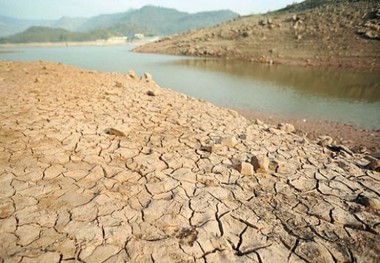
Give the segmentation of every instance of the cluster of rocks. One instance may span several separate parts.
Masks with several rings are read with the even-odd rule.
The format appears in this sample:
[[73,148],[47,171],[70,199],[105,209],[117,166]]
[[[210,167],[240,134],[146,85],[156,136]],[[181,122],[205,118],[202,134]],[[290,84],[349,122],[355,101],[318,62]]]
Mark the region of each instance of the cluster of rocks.
[[352,153],[343,146],[334,144],[327,138],[319,145],[295,134],[293,125],[283,124],[272,126],[259,121],[251,122],[233,111],[158,87],[149,73],[139,77],[132,71],[125,75],[113,73],[102,73],[42,62],[28,63],[0,62],[0,262],[7,262],[306,262],[379,262],[380,258],[380,191],[379,172],[369,169],[370,162],[365,155]]
[[365,18],[365,20],[358,30],[357,31],[358,34],[363,36],[369,39],[375,39],[380,40],[380,9],[377,10],[369,12]]

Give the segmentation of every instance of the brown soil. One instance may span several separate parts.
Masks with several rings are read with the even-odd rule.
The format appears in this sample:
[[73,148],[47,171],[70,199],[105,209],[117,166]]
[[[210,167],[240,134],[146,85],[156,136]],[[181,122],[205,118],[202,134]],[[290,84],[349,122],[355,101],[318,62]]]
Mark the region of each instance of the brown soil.
[[[136,48],[137,52],[146,52],[196,56],[234,58],[271,64],[276,63],[280,64],[345,67],[362,68],[380,71],[380,3],[376,1],[313,1],[309,0],[292,8],[263,15],[256,15],[241,17],[232,21],[219,25],[170,37]],[[308,5],[317,7],[308,9]]]

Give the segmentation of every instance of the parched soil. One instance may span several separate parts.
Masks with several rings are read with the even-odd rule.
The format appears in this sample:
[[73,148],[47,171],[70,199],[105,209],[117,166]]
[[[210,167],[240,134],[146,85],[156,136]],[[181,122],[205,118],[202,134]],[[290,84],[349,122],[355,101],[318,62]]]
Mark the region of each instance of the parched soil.
[[140,78],[131,71],[128,75],[95,72],[47,62],[21,63],[1,61],[0,69],[0,262],[273,262],[380,262],[380,185],[379,160],[363,154],[353,153],[346,146],[336,145],[327,137],[316,143],[296,134],[293,126],[286,124],[273,126],[257,121],[253,122],[232,111],[157,86],[149,73]]
[[380,71],[380,1],[366,0],[355,1],[341,0],[307,0],[303,3],[292,6],[286,9],[262,15],[255,15],[243,17],[212,27],[165,38],[136,48],[135,51],[141,52],[210,57],[217,57],[239,59],[255,62],[297,65],[348,67],[368,69]]

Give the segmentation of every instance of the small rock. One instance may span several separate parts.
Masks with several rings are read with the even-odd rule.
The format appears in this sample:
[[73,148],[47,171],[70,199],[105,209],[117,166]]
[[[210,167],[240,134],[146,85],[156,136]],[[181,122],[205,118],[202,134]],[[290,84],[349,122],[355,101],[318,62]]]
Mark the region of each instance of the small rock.
[[376,171],[380,172],[380,160],[374,158],[368,157],[367,158],[369,161],[368,166],[367,164],[364,168],[369,170]]
[[352,156],[353,154],[353,152],[347,147],[343,145],[328,145],[328,149],[334,152],[344,152]]
[[284,132],[280,130],[272,127],[268,127],[270,128],[264,129],[267,131],[271,133],[271,134],[280,135]]
[[222,146],[224,145],[219,144],[215,144],[213,145],[206,145],[201,147],[201,150],[211,153],[218,153],[222,151],[224,147]]
[[372,198],[369,198],[368,201],[369,207],[370,207],[376,210],[380,210],[380,200]]
[[291,124],[285,123],[281,123],[278,125],[278,129],[282,130],[283,131],[288,133],[292,133],[295,132],[295,127]]
[[148,96],[156,96],[157,95],[155,91],[151,90],[148,90],[147,93]]
[[267,125],[262,121],[258,119],[256,119],[254,123],[260,127],[258,128],[264,129],[264,130],[268,129],[268,125]]
[[218,153],[222,152],[224,147],[222,147],[224,146],[220,144],[216,144],[212,146],[211,151],[214,153]]
[[105,133],[109,135],[113,135],[121,137],[126,137],[126,135],[122,132],[118,130],[113,128],[108,128],[110,129],[106,129],[105,132]]
[[361,145],[360,146],[356,146],[353,148],[353,152],[358,153],[359,153],[363,154],[367,152],[367,148],[365,146]]
[[365,37],[369,39],[379,39],[380,37],[380,36],[376,31],[372,30],[367,30],[365,33]]
[[267,21],[266,21],[262,19],[262,20],[259,21],[259,25],[264,26],[267,24]]
[[319,136],[318,139],[318,145],[323,146],[321,147],[325,147],[329,145],[332,145],[334,141],[333,140],[330,136]]
[[123,84],[120,82],[116,81],[114,86],[119,88],[123,87]]
[[221,144],[230,148],[234,148],[239,142],[236,138],[235,136],[230,136],[232,137],[227,137],[222,139],[221,142]]
[[129,71],[128,72],[128,76],[132,78],[132,79],[136,79],[137,77],[136,73],[134,72],[136,71],[131,70]]
[[284,163],[280,162],[279,162],[276,160],[270,160],[270,162],[268,168],[273,171],[275,171],[280,167],[284,166]]
[[269,169],[270,162],[268,158],[264,156],[253,156],[251,160],[251,164],[253,165],[254,169],[257,173],[266,173],[270,170]]
[[254,168],[252,164],[246,162],[242,162],[239,167],[239,171],[242,175],[247,176],[252,176],[254,173]]
[[258,119],[256,119],[255,122],[255,124],[259,125],[263,125],[266,124],[262,121]]
[[249,33],[248,32],[244,32],[240,35],[245,38],[249,37]]
[[146,72],[144,74],[144,80],[147,82],[153,82],[153,78],[151,74]]
[[352,200],[347,200],[353,202],[354,202],[363,206],[368,207],[369,207],[376,210],[380,210],[380,200],[360,194],[358,196],[350,198]]

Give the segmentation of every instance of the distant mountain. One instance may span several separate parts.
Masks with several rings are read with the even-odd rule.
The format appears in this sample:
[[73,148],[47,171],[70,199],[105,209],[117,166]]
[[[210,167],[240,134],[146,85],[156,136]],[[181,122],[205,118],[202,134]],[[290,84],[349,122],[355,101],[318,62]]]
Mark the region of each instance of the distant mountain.
[[31,27],[26,30],[20,33],[4,38],[0,38],[0,43],[15,43],[50,42],[71,42],[92,41],[100,39],[107,39],[114,35],[108,31],[102,29],[85,32],[72,32],[65,29],[58,28],[42,27]]
[[[238,16],[238,14],[228,10],[217,11],[211,12],[203,12],[194,14],[190,14],[177,11],[173,9],[156,8],[148,6],[148,7],[142,9],[131,16],[130,20],[138,21],[140,25],[144,25],[147,27],[152,29],[158,35],[170,35],[186,31],[190,29],[194,29],[211,26],[229,20]],[[146,17],[150,17],[150,20],[143,19]]]
[[85,31],[100,28],[110,28],[124,33],[126,28],[131,28],[131,26],[142,28],[145,34],[156,35],[168,35],[183,32],[187,30],[214,25],[231,19],[238,16],[238,14],[228,10],[196,13],[197,14],[191,14],[174,9],[152,6],[147,6],[136,10],[130,10],[126,12],[108,15],[102,15],[91,18],[78,29],[81,31]]
[[[32,26],[39,26],[64,29],[75,32],[87,32],[97,30],[104,30],[114,35],[130,35],[136,33],[142,33],[146,35],[169,35],[183,32],[192,29],[210,26],[229,20],[238,16],[238,14],[228,10],[206,12],[202,12],[194,14],[179,11],[174,9],[151,6],[146,6],[140,9],[131,9],[125,12],[112,14],[101,15],[89,18],[76,18],[64,17],[58,20],[53,21],[47,20],[23,20],[0,16],[0,36],[8,36],[12,34],[18,33]],[[31,32],[36,32],[36,29],[26,32],[29,37]],[[45,28],[43,33],[48,33]]]
[[58,20],[55,21],[49,25],[50,27],[57,28],[62,28],[71,31],[78,31],[78,30],[82,25],[88,21],[88,19],[79,17],[78,18],[64,17],[63,17]]
[[78,27],[77,27],[75,31],[87,31],[92,30],[96,28],[108,28],[117,24],[121,23],[123,19],[127,16],[133,11],[131,10],[122,13],[106,14],[105,14],[89,18],[87,21]]
[[32,26],[49,26],[55,21],[49,20],[33,20],[19,19],[0,15],[0,36],[8,36],[23,31]]

